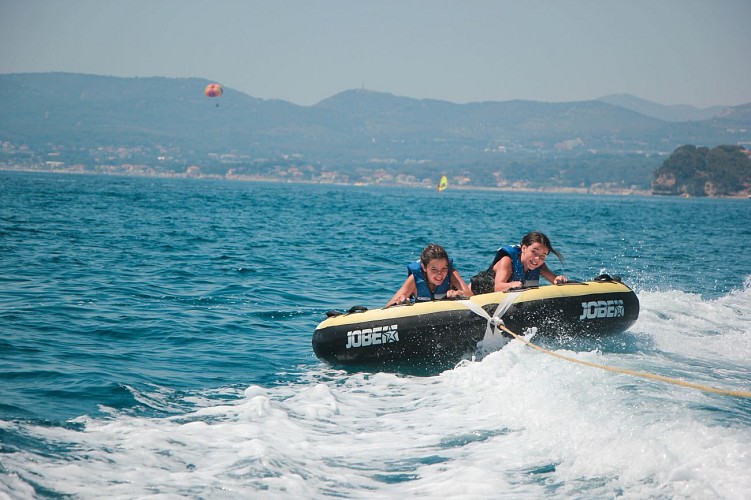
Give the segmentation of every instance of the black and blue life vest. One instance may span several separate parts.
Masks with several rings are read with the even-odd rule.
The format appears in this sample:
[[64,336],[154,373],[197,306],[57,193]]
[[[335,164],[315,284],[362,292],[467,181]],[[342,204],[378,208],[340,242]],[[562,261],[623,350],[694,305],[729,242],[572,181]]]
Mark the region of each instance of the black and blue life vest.
[[435,291],[431,291],[422,268],[420,260],[407,265],[408,273],[414,276],[417,292],[416,302],[439,300],[445,298],[451,283],[451,277],[453,270],[452,259],[449,259],[449,271],[441,284],[437,287]]
[[530,287],[539,286],[539,282],[541,273],[542,266],[532,270],[530,270],[525,273],[523,264],[521,260],[521,249],[520,245],[510,245],[499,248],[493,261],[489,268],[491,271],[494,265],[501,260],[505,256],[511,257],[513,272],[510,281],[521,281],[523,287]]

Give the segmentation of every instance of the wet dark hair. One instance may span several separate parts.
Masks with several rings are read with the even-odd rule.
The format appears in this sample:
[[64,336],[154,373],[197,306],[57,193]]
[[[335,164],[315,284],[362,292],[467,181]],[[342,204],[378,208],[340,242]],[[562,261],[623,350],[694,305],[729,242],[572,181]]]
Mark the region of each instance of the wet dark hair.
[[553,248],[552,244],[550,240],[544,233],[536,231],[527,233],[522,239],[520,244],[523,246],[529,246],[535,243],[539,243],[543,245],[549,249],[549,252],[553,254],[563,263],[564,261],[562,254]]
[[442,246],[432,243],[430,243],[422,250],[420,259],[422,264],[426,267],[430,261],[436,259],[444,259],[450,263],[448,255],[446,251]]

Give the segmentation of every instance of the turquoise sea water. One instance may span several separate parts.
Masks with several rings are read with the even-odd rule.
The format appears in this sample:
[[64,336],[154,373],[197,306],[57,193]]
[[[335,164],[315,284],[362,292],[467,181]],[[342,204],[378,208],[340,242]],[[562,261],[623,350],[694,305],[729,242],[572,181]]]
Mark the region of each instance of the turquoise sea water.
[[751,200],[626,197],[449,190],[442,193],[427,190],[0,172],[0,497],[19,498],[275,498],[514,497],[746,498],[751,486],[751,402],[567,363],[513,342],[484,358],[426,378],[386,373],[346,373],[317,361],[310,345],[312,332],[329,309],[382,306],[405,279],[405,267],[429,241],[444,244],[465,279],[487,266],[498,245],[517,242],[529,229],[545,231],[566,261],[548,264],[573,279],[589,279],[603,272],[620,275],[640,296],[641,316],[633,328],[621,336],[589,343],[552,345],[558,352],[591,362],[659,374],[728,389],[751,391]]

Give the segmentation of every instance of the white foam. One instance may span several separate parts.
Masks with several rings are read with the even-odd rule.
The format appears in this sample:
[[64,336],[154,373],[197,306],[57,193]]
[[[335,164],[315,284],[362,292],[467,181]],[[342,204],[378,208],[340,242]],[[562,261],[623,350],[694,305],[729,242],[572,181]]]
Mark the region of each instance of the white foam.
[[718,374],[705,368],[714,367],[715,371],[730,370],[745,376],[745,382],[749,383],[748,374],[751,368],[751,287],[714,300],[704,300],[699,296],[676,291],[664,293],[644,293],[640,295],[641,307],[640,317],[633,330],[647,334],[659,350],[679,356],[682,364],[703,366],[706,370],[699,370],[701,375],[714,376]]

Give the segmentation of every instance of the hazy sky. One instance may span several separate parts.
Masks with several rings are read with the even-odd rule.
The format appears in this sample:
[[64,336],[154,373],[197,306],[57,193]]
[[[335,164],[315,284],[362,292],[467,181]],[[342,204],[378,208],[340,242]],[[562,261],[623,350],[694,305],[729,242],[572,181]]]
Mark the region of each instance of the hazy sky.
[[751,102],[751,0],[395,0],[304,0],[0,0],[0,73],[61,71],[120,76],[204,77],[258,98],[277,98],[308,106],[347,89],[363,88],[417,98],[431,98],[458,102],[522,99],[554,102],[592,99],[614,93],[627,93],[664,104],[733,105]]

